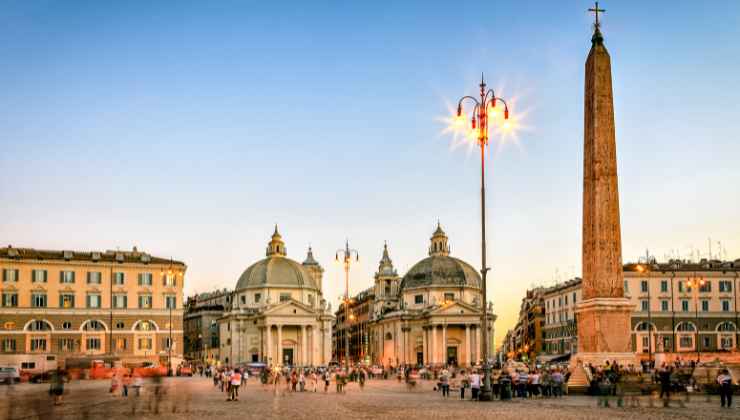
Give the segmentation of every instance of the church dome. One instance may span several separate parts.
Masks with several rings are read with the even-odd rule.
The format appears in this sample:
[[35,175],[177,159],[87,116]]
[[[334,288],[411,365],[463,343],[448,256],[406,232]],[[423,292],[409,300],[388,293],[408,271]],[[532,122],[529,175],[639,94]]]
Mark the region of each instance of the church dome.
[[273,255],[257,262],[248,267],[239,278],[236,287],[237,291],[242,289],[251,288],[276,287],[299,288],[305,288],[318,289],[312,278],[306,271],[301,264],[284,256],[277,255]]
[[[270,242],[267,247],[266,253],[267,257],[253,264],[246,269],[239,278],[235,290],[237,291],[249,288],[280,287],[291,288],[307,288],[319,290],[313,278],[304,266],[297,262],[286,257],[286,248],[276,226]],[[313,260],[311,252],[308,257]]]
[[478,272],[469,264],[459,259],[449,256],[450,250],[447,236],[438,222],[437,228],[430,239],[429,256],[413,266],[402,279],[401,289],[424,287],[468,287],[481,288],[481,278]]
[[436,255],[425,258],[413,266],[402,279],[401,289],[415,288],[420,287],[458,287],[465,286],[469,287],[480,288],[481,280],[479,273],[469,264],[459,259],[453,257],[440,255]]

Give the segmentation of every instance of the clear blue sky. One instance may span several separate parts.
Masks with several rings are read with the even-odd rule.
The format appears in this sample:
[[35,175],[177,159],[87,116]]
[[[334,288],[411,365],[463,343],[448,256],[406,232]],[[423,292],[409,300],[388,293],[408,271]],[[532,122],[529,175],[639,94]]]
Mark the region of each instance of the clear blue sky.
[[[279,223],[291,257],[302,261],[309,242],[324,267],[327,296],[335,305],[344,283],[332,258],[347,236],[361,254],[361,265],[352,273],[352,293],[370,286],[385,239],[401,274],[424,255],[437,218],[449,234],[454,254],[479,267],[479,172],[477,156],[452,146],[440,120],[459,96],[474,93],[481,70],[504,97],[514,98],[513,115],[524,116],[529,130],[519,132],[519,142],[500,147],[489,162],[489,257],[492,268],[490,296],[499,315],[497,338],[513,324],[525,288],[580,274],[583,68],[590,44],[591,24],[587,1],[502,2],[466,1],[370,2],[152,2],[0,1],[0,169],[0,241],[18,246],[88,250],[139,247],[154,254],[182,259],[188,264],[187,293],[234,285],[242,270],[262,256],[274,223]],[[624,260],[635,260],[648,247],[658,258],[677,250],[686,257],[692,246],[707,253],[707,237],[722,241],[730,258],[740,258],[739,144],[740,1],[676,2],[604,1],[603,31],[613,62]]]

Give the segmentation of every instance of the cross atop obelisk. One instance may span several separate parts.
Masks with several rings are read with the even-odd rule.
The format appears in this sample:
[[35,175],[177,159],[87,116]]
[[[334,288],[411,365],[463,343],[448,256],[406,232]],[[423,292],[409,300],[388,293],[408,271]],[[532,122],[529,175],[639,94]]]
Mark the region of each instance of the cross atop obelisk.
[[589,12],[593,12],[595,15],[595,22],[594,26],[596,30],[598,30],[600,26],[599,19],[599,13],[602,12],[602,13],[607,11],[605,9],[601,9],[600,10],[598,1],[595,2],[595,7],[593,8],[589,8],[588,10]]

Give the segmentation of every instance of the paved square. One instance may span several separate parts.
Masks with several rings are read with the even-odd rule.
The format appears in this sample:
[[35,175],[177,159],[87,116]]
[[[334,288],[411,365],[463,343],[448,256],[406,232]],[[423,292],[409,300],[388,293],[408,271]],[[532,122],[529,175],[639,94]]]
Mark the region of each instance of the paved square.
[[[5,419],[187,419],[380,419],[464,419],[468,418],[525,419],[631,419],[635,418],[660,419],[740,419],[740,408],[720,409],[717,396],[708,403],[703,396],[694,396],[685,408],[647,408],[644,400],[642,408],[597,408],[594,397],[572,396],[559,400],[547,399],[483,403],[459,400],[459,395],[454,394],[447,400],[434,391],[432,382],[423,382],[411,391],[395,380],[370,380],[362,391],[357,384],[351,384],[344,395],[336,395],[333,385],[327,395],[322,392],[285,393],[283,388],[276,397],[272,387],[261,386],[253,377],[241,390],[239,402],[227,402],[225,394],[218,391],[208,379],[196,377],[165,379],[163,387],[167,390],[159,405],[159,414],[154,413],[153,385],[147,382],[140,398],[110,396],[107,381],[78,381],[68,385],[64,405],[55,408],[50,405],[47,385],[22,384],[11,388],[4,386],[0,389],[0,418]],[[173,405],[177,407],[177,412],[172,412]]]

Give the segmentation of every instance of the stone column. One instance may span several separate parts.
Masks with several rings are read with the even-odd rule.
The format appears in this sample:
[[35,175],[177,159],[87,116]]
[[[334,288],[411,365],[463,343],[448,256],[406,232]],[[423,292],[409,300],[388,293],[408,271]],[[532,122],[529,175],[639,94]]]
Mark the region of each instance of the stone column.
[[283,356],[282,337],[282,331],[283,325],[278,323],[277,328],[277,357],[279,361],[279,363],[278,364],[282,366],[284,362]]
[[480,360],[484,357],[482,351],[483,353],[481,338],[481,328],[479,324],[476,328],[476,358],[475,360],[476,362]]
[[273,351],[272,344],[272,325],[266,323],[266,347],[267,345],[266,352],[266,362],[269,366],[270,363],[275,364],[274,361]]
[[438,346],[436,334],[437,327],[436,325],[432,325],[432,343],[431,347],[432,351],[432,355],[431,359],[433,364],[437,363],[437,346]]
[[442,346],[441,353],[442,351],[441,361],[443,364],[447,364],[447,323],[443,324],[442,335]]
[[307,364],[307,356],[306,347],[307,343],[306,336],[306,327],[305,325],[301,325],[301,353],[300,351],[301,359],[301,365],[306,366]]
[[465,324],[465,332],[464,353],[464,357],[463,366],[472,364],[471,363],[471,357],[470,350],[471,352],[470,339],[470,326],[469,324]]
[[423,364],[427,365],[428,361],[428,342],[427,337],[428,331],[426,327],[422,327],[422,344],[423,360]]

